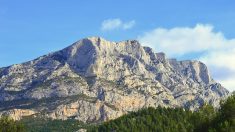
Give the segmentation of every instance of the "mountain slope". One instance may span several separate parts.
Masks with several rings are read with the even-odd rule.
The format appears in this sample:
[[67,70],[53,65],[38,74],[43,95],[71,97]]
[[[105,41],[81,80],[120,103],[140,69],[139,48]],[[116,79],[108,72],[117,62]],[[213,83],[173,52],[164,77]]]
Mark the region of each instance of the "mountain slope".
[[208,72],[207,67],[202,63],[198,61],[177,61],[173,59],[167,59],[164,53],[154,53],[151,48],[141,46],[138,41],[130,40],[119,42],[110,42],[98,37],[91,37],[76,42],[72,45],[62,50],[46,55],[25,63],[14,65],[0,69],[0,115],[10,115],[16,119],[20,119],[23,116],[31,115],[47,117],[55,119],[64,119],[73,118],[85,122],[98,122],[116,118],[130,111],[134,111],[144,107],[155,107],[159,106],[170,107],[183,107],[195,110],[205,103],[209,103],[218,108],[220,100],[228,95],[228,91],[212,79]]

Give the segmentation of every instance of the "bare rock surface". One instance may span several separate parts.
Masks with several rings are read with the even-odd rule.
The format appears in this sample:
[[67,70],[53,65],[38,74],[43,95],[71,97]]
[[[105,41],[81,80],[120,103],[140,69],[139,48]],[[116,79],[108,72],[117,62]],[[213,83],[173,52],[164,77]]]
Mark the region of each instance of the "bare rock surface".
[[135,111],[145,107],[155,107],[159,106],[168,107],[183,107],[192,110],[196,110],[202,105],[206,103],[219,107],[219,101],[227,96],[229,92],[223,87],[212,79],[205,64],[198,61],[178,61],[174,59],[168,59],[164,53],[155,53],[151,48],[141,46],[139,42],[135,40],[130,40],[119,42],[111,42],[99,37],[90,37],[78,41],[66,48],[62,50],[42,56],[34,60],[20,64],[13,65],[8,67],[0,68],[0,115],[9,115],[18,120],[25,116],[33,115],[46,117],[54,119],[76,119],[85,122],[101,122],[116,118],[131,111]]

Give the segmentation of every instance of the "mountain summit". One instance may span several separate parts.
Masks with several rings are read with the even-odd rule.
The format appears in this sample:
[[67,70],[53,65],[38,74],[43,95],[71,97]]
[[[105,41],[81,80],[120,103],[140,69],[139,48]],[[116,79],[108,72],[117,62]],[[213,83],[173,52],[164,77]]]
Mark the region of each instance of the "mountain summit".
[[43,56],[31,61],[2,68],[0,68],[0,115],[9,115],[18,120],[25,116],[44,117],[55,119],[68,119],[72,118],[85,122],[99,122],[114,119],[130,111],[135,111],[144,107],[155,107],[159,106],[168,107],[184,107],[192,110],[196,110],[205,103],[218,107],[220,100],[228,95],[228,91],[218,83],[213,80],[208,71],[206,65],[198,61],[178,61],[175,59],[168,59],[164,53],[155,53],[150,47],[143,47],[137,40],[130,40],[119,42],[111,42],[99,37],[90,37],[78,41],[66,48],[56,52]]

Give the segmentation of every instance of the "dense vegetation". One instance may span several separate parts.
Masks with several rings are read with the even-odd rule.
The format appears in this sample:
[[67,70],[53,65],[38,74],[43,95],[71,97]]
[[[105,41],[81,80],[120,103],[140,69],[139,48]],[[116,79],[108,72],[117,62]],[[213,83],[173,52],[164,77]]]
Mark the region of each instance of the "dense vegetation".
[[24,132],[25,130],[25,128],[23,124],[22,123],[16,122],[10,118],[8,117],[2,117],[0,120],[0,132]]
[[54,120],[38,118],[32,118],[28,117],[30,118],[24,118],[21,122],[26,125],[24,126],[26,127],[28,132],[74,132],[82,128],[86,128],[87,125],[78,121],[73,119],[65,120]]
[[132,112],[128,114],[114,120],[97,125],[90,125],[84,124],[75,120],[68,120],[64,121],[60,120],[51,120],[35,118],[25,118],[19,122],[15,122],[7,117],[3,117],[0,121],[0,132],[15,132],[28,131],[32,132],[43,131],[41,132],[54,131],[69,132],[75,131],[81,128],[85,128],[89,131],[118,131],[116,132],[132,131],[136,132],[141,131],[172,132],[235,132],[235,95],[229,97],[226,101],[221,102],[221,109],[215,110],[211,105],[205,105],[199,110],[195,112],[190,111],[179,108],[160,108],[162,107],[154,108],[147,108],[136,112]]

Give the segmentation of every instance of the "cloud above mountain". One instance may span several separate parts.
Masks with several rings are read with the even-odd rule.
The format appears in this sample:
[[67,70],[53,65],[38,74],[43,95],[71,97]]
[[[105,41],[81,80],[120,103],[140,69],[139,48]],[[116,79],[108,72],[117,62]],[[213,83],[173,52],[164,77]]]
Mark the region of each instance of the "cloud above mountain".
[[195,54],[194,58],[196,59],[199,58],[199,60],[205,63],[209,68],[212,74],[215,79],[222,83],[222,85],[229,89],[230,91],[235,90],[235,38],[231,39],[227,39],[222,32],[218,32],[214,31],[213,25],[203,24],[198,24],[194,27],[178,27],[170,29],[162,28],[157,28],[147,32],[137,38],[143,44],[152,47],[155,51],[160,52],[164,52],[170,57],[178,58],[182,57],[187,58],[187,55],[191,54]]
[[101,25],[101,30],[103,31],[107,31],[120,29],[125,30],[130,29],[135,25],[135,21],[133,20],[125,22],[118,18],[114,18],[116,19],[108,19],[103,21]]

